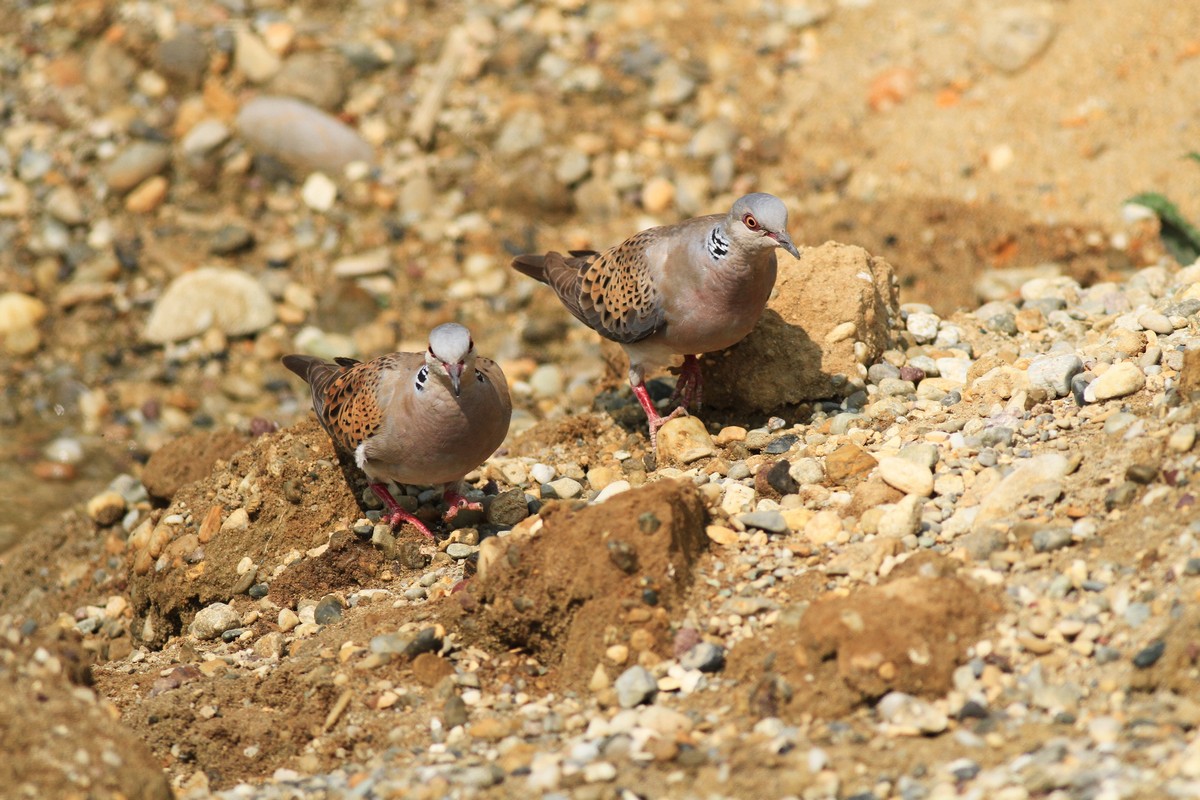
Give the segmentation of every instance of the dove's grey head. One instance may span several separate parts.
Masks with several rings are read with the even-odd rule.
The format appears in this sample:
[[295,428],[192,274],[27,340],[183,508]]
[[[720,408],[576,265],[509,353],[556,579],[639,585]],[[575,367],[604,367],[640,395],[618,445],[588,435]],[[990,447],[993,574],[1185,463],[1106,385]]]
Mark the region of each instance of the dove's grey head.
[[467,328],[457,323],[446,323],[436,327],[430,332],[428,349],[425,356],[426,363],[432,374],[445,376],[450,382],[455,395],[460,395],[462,375],[473,366],[475,357],[473,340]]
[[787,231],[788,213],[785,205],[778,197],[765,193],[752,193],[739,198],[733,205],[725,227],[735,242],[747,248],[781,247],[799,259],[799,253]]

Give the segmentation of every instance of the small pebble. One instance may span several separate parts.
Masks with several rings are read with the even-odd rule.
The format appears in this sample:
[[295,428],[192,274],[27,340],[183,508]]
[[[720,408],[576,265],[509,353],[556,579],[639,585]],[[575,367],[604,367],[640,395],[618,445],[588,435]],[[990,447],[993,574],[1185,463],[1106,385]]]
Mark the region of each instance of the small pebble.
[[1157,663],[1164,653],[1166,648],[1166,643],[1162,640],[1158,640],[1139,651],[1132,659],[1134,666],[1140,669],[1145,669]]
[[318,602],[314,610],[314,621],[320,625],[326,625],[336,623],[342,618],[342,614],[345,607],[342,601],[337,597],[332,595],[328,595]]

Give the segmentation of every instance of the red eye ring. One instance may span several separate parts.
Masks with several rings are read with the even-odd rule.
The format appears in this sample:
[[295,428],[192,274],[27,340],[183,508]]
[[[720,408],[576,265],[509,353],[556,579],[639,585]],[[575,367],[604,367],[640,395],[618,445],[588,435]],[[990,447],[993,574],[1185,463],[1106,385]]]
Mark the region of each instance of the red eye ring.
[[743,216],[742,221],[745,226],[750,230],[756,230],[759,228],[759,224],[755,217],[752,214],[748,213]]

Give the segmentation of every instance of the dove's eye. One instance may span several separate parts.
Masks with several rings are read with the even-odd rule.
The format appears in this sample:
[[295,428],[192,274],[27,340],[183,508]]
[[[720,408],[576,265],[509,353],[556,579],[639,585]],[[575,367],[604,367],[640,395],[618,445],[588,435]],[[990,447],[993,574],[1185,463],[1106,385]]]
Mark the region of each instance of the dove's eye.
[[742,219],[743,224],[750,230],[757,230],[759,227],[759,223],[755,217],[752,214],[746,213]]

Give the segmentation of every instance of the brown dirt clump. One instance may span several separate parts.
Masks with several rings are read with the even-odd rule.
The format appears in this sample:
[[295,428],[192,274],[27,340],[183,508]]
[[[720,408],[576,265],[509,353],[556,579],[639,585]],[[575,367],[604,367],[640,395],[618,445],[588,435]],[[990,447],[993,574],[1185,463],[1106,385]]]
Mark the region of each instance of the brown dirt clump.
[[[1181,617],[1171,622],[1162,635],[1158,637],[1139,655],[1148,664],[1143,668],[1135,668],[1131,677],[1131,688],[1143,691],[1153,692],[1164,688],[1186,697],[1195,698],[1200,687],[1200,611],[1191,607]],[[1161,653],[1156,659],[1152,658],[1155,652]]]
[[951,688],[951,674],[1000,608],[998,601],[970,580],[948,573],[943,558],[911,559],[884,585],[857,589],[844,596],[827,597],[783,611],[777,629],[761,637],[743,641],[730,652],[729,671],[746,690],[742,698],[751,714],[796,718],[804,714],[838,717],[893,690],[936,698]]
[[106,694],[123,698],[123,722],[139,735],[170,767],[191,764],[204,771],[213,786],[224,786],[286,764],[320,731],[321,725],[340,690],[331,682],[328,667],[323,668],[320,659],[298,656],[260,680],[248,671],[205,664],[205,672],[190,664],[174,667],[164,676],[107,676],[103,685]]
[[92,694],[91,656],[80,645],[74,631],[55,630],[16,644],[0,639],[0,746],[6,756],[0,760],[0,792],[6,797],[125,797],[134,800],[151,800],[173,797],[165,774],[141,738],[116,722],[116,708]]
[[184,486],[209,476],[217,460],[226,460],[248,443],[247,437],[235,431],[220,431],[195,433],[170,441],[150,456],[141,475],[143,484],[152,497],[167,502]]
[[1044,224],[1025,212],[994,202],[971,202],[935,197],[902,197],[866,201],[856,198],[844,198],[833,207],[800,220],[803,241],[812,242],[830,240],[853,242],[894,266],[904,297],[928,303],[941,315],[978,306],[978,282],[992,271],[1053,263],[1085,285],[1108,279],[1117,271],[1130,266],[1128,256],[1110,246],[1097,226],[1082,224]]
[[[311,418],[288,430],[264,435],[206,479],[185,487],[146,537],[135,532],[130,538],[130,589],[132,606],[139,619],[150,619],[150,625],[134,624],[134,631],[148,641],[160,644],[185,628],[194,612],[208,603],[227,600],[250,586],[238,566],[244,557],[252,559],[256,581],[270,582],[273,590],[291,598],[302,584],[310,594],[357,586],[379,569],[380,557],[371,546],[350,540],[349,528],[362,512],[326,435]],[[171,518],[184,518],[181,524],[167,523]],[[343,532],[342,544],[332,534]]]
[[632,658],[656,660],[669,655],[668,621],[692,582],[693,564],[706,547],[704,505],[694,486],[685,482],[661,481],[615,496],[599,507],[557,503],[542,512],[543,525],[532,537],[519,534],[497,540],[481,557],[480,574],[464,606],[469,610],[460,622],[467,636],[531,653],[545,663],[560,663],[564,682],[577,685],[587,680],[604,660],[605,649],[616,644],[628,645]]

